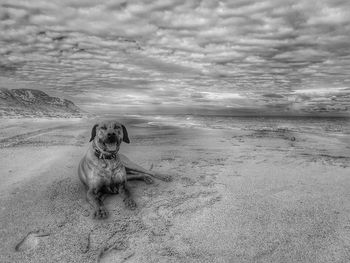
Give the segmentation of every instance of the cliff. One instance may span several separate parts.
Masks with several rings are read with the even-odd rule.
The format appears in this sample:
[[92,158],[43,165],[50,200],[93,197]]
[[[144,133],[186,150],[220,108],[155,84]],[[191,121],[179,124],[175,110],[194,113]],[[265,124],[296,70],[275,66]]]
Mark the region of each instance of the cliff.
[[63,117],[67,118],[74,117],[82,117],[84,114],[73,102],[66,99],[56,97],[52,97],[42,91],[33,89],[12,89],[0,88],[0,117]]

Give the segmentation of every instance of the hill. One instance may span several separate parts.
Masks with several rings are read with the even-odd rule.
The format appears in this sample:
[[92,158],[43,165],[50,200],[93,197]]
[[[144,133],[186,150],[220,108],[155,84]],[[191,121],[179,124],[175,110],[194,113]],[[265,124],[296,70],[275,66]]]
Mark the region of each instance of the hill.
[[12,89],[0,88],[0,117],[62,117],[66,118],[75,117],[82,117],[84,114],[81,109],[76,106],[73,102],[69,100],[56,97],[52,97],[42,91],[33,89]]

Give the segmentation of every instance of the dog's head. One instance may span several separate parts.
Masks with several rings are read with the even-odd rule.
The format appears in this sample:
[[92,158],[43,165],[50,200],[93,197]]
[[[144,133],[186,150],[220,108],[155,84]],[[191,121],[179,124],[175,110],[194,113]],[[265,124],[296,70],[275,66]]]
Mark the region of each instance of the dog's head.
[[123,141],[127,143],[131,143],[130,142],[127,131],[125,126],[116,121],[104,121],[95,125],[92,129],[90,142],[94,140],[97,145],[104,151],[113,152],[118,151],[121,143]]

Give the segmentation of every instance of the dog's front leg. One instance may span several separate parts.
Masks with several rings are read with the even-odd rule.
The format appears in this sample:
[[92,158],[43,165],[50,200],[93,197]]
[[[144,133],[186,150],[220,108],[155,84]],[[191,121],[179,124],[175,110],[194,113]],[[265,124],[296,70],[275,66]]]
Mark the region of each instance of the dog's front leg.
[[94,210],[94,217],[98,219],[102,219],[107,217],[108,216],[108,212],[106,208],[104,207],[102,199],[103,195],[98,188],[90,188],[87,192],[87,199],[88,201],[92,206]]
[[136,209],[136,205],[137,206],[135,202],[132,198],[131,193],[128,188],[127,184],[126,182],[121,185],[121,189],[120,193],[124,195],[124,199],[123,200],[125,205],[127,209],[133,210]]

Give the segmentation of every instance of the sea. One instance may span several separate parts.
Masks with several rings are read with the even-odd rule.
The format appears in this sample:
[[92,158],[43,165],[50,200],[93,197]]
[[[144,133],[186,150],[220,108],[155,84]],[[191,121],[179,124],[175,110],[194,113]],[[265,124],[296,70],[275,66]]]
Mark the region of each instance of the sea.
[[259,117],[252,117],[220,116],[188,115],[124,115],[119,118],[126,119],[134,126],[143,127],[157,127],[167,126],[189,128],[220,129],[243,130],[272,131],[284,131],[310,133],[334,135],[350,135],[350,118],[342,117],[289,117]]

